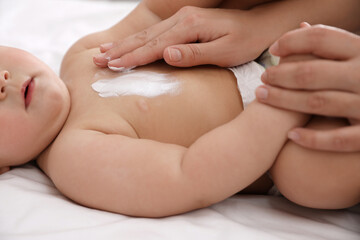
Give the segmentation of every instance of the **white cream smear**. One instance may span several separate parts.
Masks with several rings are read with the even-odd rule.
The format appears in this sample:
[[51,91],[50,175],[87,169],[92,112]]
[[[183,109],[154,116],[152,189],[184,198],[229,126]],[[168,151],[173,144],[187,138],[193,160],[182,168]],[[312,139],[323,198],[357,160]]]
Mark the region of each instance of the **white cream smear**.
[[[138,95],[150,98],[166,94],[174,95],[179,94],[180,90],[180,82],[173,77],[168,74],[158,73],[147,71],[142,71],[132,70],[125,73],[117,74],[116,73],[115,77],[104,79],[100,79],[91,85],[94,91],[98,92],[99,96],[104,97],[112,97],[128,95]],[[94,78],[101,78],[101,74],[97,74]]]

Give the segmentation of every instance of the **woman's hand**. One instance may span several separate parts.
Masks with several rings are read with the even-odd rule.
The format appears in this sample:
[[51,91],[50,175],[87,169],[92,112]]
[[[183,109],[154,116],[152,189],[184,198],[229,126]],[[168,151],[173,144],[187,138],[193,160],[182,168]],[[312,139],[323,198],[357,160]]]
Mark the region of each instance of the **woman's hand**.
[[212,64],[225,67],[238,65],[254,59],[259,56],[267,46],[263,42],[265,37],[261,36],[261,28],[263,24],[255,18],[251,18],[248,11],[224,9],[211,9],[192,7],[184,7],[171,17],[156,24],[143,31],[118,41],[101,45],[100,49],[102,53],[94,57],[94,63],[101,67],[109,67],[114,70],[121,71],[135,66],[144,65],[162,58],[169,64],[175,66],[184,67],[205,64]]
[[262,81],[267,85],[259,87],[256,91],[257,99],[261,102],[285,109],[306,113],[336,117],[343,117],[349,119],[351,126],[330,130],[319,131],[301,128],[294,129],[289,132],[289,138],[300,145],[312,149],[335,151],[360,151],[360,145],[360,91],[360,37],[346,31],[326,26],[308,26],[289,32],[282,37],[271,46],[270,52],[284,60],[291,58],[295,55],[311,54],[314,59],[303,61],[290,61],[268,69],[262,76]]

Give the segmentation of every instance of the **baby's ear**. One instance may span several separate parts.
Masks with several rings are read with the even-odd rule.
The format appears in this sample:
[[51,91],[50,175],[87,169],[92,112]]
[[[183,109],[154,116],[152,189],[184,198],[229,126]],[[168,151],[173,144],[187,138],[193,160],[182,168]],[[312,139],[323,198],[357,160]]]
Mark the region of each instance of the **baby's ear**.
[[10,167],[1,167],[0,170],[0,175],[10,170]]

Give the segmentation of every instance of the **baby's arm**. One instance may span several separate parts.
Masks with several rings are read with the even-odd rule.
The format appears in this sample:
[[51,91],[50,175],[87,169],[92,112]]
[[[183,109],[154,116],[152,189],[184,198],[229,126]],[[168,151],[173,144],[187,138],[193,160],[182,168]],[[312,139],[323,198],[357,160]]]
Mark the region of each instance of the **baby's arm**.
[[119,135],[104,134],[99,132],[86,130],[78,130],[66,137],[59,138],[50,152],[48,166],[41,166],[47,173],[61,192],[78,203],[91,207],[134,216],[158,217],[177,214],[208,206],[224,199],[243,189],[262,175],[270,168],[287,139],[286,134],[293,127],[303,125],[307,118],[303,115],[274,108],[254,102],[246,110],[232,121],[213,130],[202,136],[190,148],[143,139],[135,139]]

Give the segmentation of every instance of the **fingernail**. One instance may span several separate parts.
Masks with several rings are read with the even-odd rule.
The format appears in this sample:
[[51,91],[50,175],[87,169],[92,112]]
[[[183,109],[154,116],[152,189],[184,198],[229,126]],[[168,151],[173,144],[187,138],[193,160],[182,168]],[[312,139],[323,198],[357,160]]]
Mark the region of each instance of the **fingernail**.
[[271,54],[278,56],[279,52],[279,44],[277,40],[275,43],[270,46],[269,51]]
[[290,131],[288,134],[288,138],[294,141],[298,141],[300,139],[300,135],[296,132],[294,131]]
[[127,73],[125,72],[130,72],[134,67],[135,69],[135,66],[129,67],[120,67],[108,66],[110,70],[111,69],[113,71]]
[[105,58],[105,53],[100,53],[93,56],[98,59],[99,58]]
[[113,43],[111,42],[109,43],[105,43],[100,45],[101,48],[105,49],[109,49],[113,47]]
[[108,65],[109,69],[111,69],[111,70],[120,72],[124,70],[126,68],[124,67],[116,67]]
[[265,87],[261,86],[257,88],[256,91],[256,95],[258,99],[262,100],[266,100],[268,96],[268,91]]
[[[123,65],[122,59],[120,58],[116,59],[115,59],[108,62],[108,66],[111,67],[115,67]],[[115,65],[117,66],[114,66]]]
[[108,61],[110,61],[110,57],[105,54],[107,53],[99,53],[101,54],[97,54],[93,56],[94,61],[98,63],[100,63],[104,61],[106,59]]
[[175,48],[168,48],[168,53],[171,61],[178,62],[176,61],[181,61],[182,57],[181,51]]
[[[113,60],[109,62],[108,61],[108,66],[112,71],[123,72],[128,72],[132,69],[136,67],[137,66],[123,67],[118,65],[122,65],[121,62],[122,62],[121,59],[116,59],[114,60]],[[118,66],[113,66],[116,65]]]

